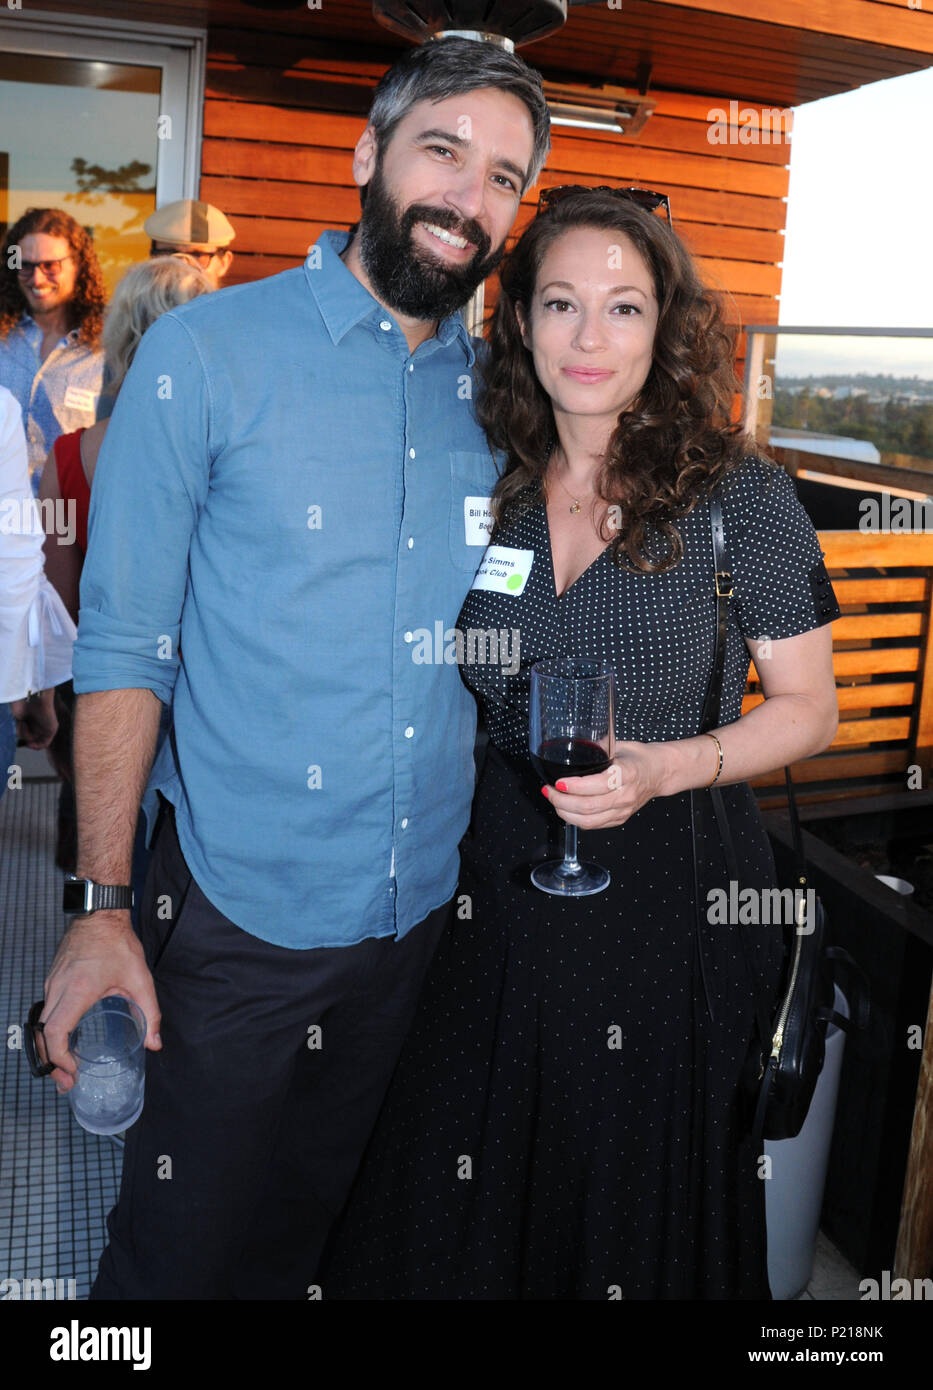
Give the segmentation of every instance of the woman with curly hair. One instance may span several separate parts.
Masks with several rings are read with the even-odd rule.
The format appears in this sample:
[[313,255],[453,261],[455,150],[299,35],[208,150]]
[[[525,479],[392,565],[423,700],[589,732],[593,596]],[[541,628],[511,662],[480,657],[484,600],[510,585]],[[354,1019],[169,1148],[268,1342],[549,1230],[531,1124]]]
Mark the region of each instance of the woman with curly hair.
[[36,492],[43,461],[59,435],[94,423],[103,374],[103,356],[99,346],[107,293],[89,232],[61,209],[30,209],[9,228],[0,255],[0,385],[6,386],[20,403],[27,435],[29,465]]
[[[747,779],[827,747],[837,723],[825,571],[816,535],[785,472],[760,458],[732,418],[732,341],[715,296],[704,288],[682,243],[639,190],[555,190],[503,265],[479,415],[504,467],[492,503],[491,555],[509,561],[522,582],[500,581],[494,564],[481,569],[460,613],[460,630],[519,634],[521,662],[465,664],[461,673],[481,702],[490,739],[463,854],[458,917],[436,952],[414,1025],[322,1280],[323,1297],[443,1299],[768,1299],[762,1171],[738,1106],[740,1076],[753,1039],[756,990],[773,1002],[783,966],[782,926],[723,923],[706,906],[728,875],[705,787],[722,786],[742,891],[775,886],[774,859]],[[594,656],[613,665],[618,689],[615,756],[606,771],[541,786],[528,759],[530,667],[540,659]],[[551,856],[558,819],[583,829],[586,856],[610,870],[607,890],[579,897],[540,892],[528,869]],[[726,637],[721,722],[713,735],[698,732],[714,653],[717,610],[710,512],[711,490],[718,488],[734,594]],[[743,716],[741,700],[752,653],[765,698]]]

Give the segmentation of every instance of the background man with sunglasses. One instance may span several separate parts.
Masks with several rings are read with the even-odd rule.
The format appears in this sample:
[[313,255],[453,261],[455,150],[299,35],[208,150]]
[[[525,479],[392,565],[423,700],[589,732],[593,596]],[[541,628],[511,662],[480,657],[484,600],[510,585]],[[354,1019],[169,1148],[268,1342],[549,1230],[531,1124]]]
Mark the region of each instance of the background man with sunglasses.
[[[188,198],[175,201],[159,208],[146,219],[143,229],[150,238],[150,257],[179,256],[202,269],[211,281],[215,290],[221,287],[233,261],[233,252],[227,248],[235,236],[235,229],[220,209],[200,200]],[[109,368],[105,367],[103,385],[97,411],[97,420],[109,419],[113,410],[114,398],[111,394]]]
[[94,424],[103,375],[103,356],[99,343],[106,297],[103,279],[89,234],[67,213],[59,209],[30,209],[8,231],[0,261],[0,385],[7,387],[20,405],[27,438],[29,465],[33,492],[37,495],[42,464],[59,435]]

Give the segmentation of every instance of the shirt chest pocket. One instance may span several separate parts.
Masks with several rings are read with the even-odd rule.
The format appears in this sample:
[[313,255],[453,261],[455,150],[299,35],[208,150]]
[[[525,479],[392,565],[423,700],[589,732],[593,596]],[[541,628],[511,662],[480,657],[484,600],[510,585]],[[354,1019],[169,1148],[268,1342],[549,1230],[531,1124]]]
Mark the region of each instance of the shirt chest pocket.
[[474,575],[481,561],[490,537],[492,527],[491,506],[491,494],[494,482],[493,464],[489,454],[480,452],[450,451],[450,498],[449,541],[451,560],[458,569]]

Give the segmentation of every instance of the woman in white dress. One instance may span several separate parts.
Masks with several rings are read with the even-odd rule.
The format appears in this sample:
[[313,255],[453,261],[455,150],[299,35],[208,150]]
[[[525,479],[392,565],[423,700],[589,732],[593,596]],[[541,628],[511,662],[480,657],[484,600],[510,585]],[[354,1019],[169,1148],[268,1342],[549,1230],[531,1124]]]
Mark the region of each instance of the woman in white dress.
[[45,576],[43,564],[44,526],[30,486],[25,435],[19,405],[9,390],[0,386],[0,797],[15,774],[11,771],[18,741],[33,749],[47,748],[57,728],[53,702],[54,687],[71,677],[71,653],[77,631],[61,599]]

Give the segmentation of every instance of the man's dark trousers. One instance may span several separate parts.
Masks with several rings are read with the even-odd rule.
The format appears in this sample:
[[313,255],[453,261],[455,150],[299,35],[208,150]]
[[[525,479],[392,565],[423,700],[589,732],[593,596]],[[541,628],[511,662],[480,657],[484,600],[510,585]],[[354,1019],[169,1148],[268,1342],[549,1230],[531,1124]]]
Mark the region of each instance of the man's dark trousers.
[[435,911],[403,938],[368,938],[353,946],[294,950],[263,942],[236,927],[209,903],[188,870],[178,843],[172,807],[164,798],[140,918],[140,933],[162,1011],[162,1051],[148,1053],[143,1115],[127,1133],[120,1197],[107,1222],[111,1240],[103,1253],[91,1299],[307,1299],[313,1295],[320,1251],[348,1193],[411,1022],[427,966],[450,915],[450,904]]

